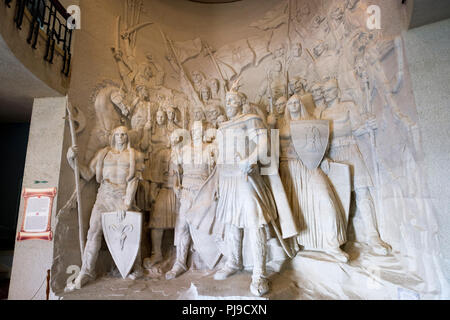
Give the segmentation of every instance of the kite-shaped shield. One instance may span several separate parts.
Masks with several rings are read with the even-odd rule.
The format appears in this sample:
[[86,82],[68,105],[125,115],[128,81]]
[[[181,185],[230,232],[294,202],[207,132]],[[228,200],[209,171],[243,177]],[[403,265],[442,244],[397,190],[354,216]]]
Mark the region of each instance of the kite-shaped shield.
[[124,279],[127,277],[131,270],[138,254],[141,241],[142,219],[142,214],[138,212],[126,212],[124,217],[118,212],[102,213],[102,224],[104,236],[108,247],[114,261],[121,275]]
[[329,120],[292,120],[290,123],[291,133],[293,144],[298,156],[306,167],[311,170],[316,169],[322,161],[328,146],[330,131]]

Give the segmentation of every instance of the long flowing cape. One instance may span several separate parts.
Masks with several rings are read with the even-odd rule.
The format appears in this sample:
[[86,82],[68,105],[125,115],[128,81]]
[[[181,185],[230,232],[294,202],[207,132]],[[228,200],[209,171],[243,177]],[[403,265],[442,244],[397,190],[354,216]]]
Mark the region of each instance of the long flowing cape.
[[[218,186],[218,173],[216,167],[210,176],[201,187],[196,196],[191,207],[187,212],[187,220],[193,227],[209,234],[224,237],[225,227],[223,223],[217,219],[216,212],[218,202],[215,196]],[[278,224],[281,230],[282,236],[285,239],[293,237],[299,234],[299,228],[297,223],[294,218],[287,199],[280,177],[277,173],[276,175],[267,176],[266,182],[269,184],[276,206],[276,212],[269,213],[274,217],[279,217],[274,222]]]

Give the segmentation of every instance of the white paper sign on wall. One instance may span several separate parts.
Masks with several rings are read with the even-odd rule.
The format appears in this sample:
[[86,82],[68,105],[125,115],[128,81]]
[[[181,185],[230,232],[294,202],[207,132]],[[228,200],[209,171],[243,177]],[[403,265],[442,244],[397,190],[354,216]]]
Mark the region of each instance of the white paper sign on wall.
[[24,210],[23,219],[20,232],[18,234],[17,241],[30,240],[45,240],[50,241],[52,240],[51,221],[52,207],[54,198],[56,195],[56,188],[40,189],[33,189],[25,188],[23,192],[24,204]]

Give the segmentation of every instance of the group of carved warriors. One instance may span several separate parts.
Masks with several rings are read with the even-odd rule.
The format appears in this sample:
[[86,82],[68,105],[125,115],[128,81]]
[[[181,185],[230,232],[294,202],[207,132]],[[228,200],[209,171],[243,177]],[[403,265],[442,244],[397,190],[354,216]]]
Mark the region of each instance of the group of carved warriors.
[[[279,173],[298,232],[294,241],[280,243],[273,248],[265,248],[276,252],[281,246],[289,246],[291,253],[303,249],[324,252],[341,262],[347,262],[350,257],[340,248],[346,243],[349,218],[348,208],[327,176],[335,163],[346,164],[351,172],[351,189],[356,197],[356,206],[364,225],[360,232],[377,253],[384,254],[389,253],[389,246],[381,240],[376,226],[375,209],[369,189],[373,184],[354,137],[364,133],[364,128],[357,128],[361,123],[356,117],[356,105],[349,103],[341,103],[339,95],[339,87],[335,79],[313,84],[313,93],[294,94],[288,98],[280,96],[271,112],[265,117],[263,112],[246,109],[247,103],[243,98],[242,113],[261,120],[261,127],[279,129],[280,141]],[[202,111],[194,108],[192,117],[196,120],[189,131],[192,141],[201,141],[202,149],[209,149],[201,155],[208,155],[197,165],[190,163],[183,164],[180,147],[180,136],[173,133],[184,125],[177,117],[178,108],[168,105],[164,108],[158,107],[155,112],[144,90],[140,89],[139,100],[129,116],[131,120],[128,133],[131,146],[142,154],[143,162],[142,175],[136,194],[136,203],[139,210],[149,212],[148,226],[151,239],[151,256],[143,260],[143,267],[150,269],[163,261],[162,242],[164,230],[175,229],[176,259],[172,269],[166,275],[166,279],[173,279],[187,270],[189,253],[197,254],[201,261],[197,266],[213,269],[220,263],[223,254],[228,260],[238,259],[241,266],[250,265],[269,256],[284,259],[286,255],[273,253],[269,255],[263,249],[263,257],[233,257],[228,244],[231,240],[220,239],[216,234],[201,231],[192,225],[187,217],[187,212],[194,206],[199,191],[214,171],[217,146],[215,135],[205,129],[227,127],[234,120],[217,123],[217,118],[224,115],[221,108],[211,117],[194,113]],[[305,165],[296,148],[296,123],[315,119],[330,120],[333,129],[331,142],[320,139],[321,132],[312,130],[305,135],[311,137],[305,140],[316,153],[327,152],[326,157],[314,166]],[[228,235],[236,242],[242,241],[242,230],[250,230],[247,225],[236,228],[230,220]],[[269,234],[274,232],[268,230],[258,229],[244,238],[250,246],[261,237],[261,232]],[[231,181],[229,186],[222,186],[221,195],[227,192],[222,188],[230,188],[232,193],[239,189]],[[233,209],[228,203],[225,211]],[[152,122],[152,113],[156,119]],[[262,219],[269,223],[271,219]],[[237,245],[245,246],[245,242]]]
[[[213,269],[219,265],[224,255],[227,261],[217,275],[216,279],[224,279],[243,267],[251,267],[263,263],[252,282],[252,292],[257,295],[269,291],[265,279],[265,263],[269,258],[281,261],[286,258],[281,247],[292,256],[300,249],[323,252],[340,262],[347,262],[350,256],[341,248],[347,241],[347,231],[349,227],[350,191],[355,199],[357,212],[362,223],[355,231],[358,240],[365,241],[379,254],[388,254],[391,247],[380,239],[376,219],[375,205],[371,194],[372,180],[356,142],[356,137],[368,132],[372,120],[361,117],[355,104],[341,101],[337,80],[331,79],[305,87],[306,79],[297,79],[289,97],[281,96],[275,102],[274,107],[266,109],[248,102],[246,96],[239,92],[242,120],[233,120],[233,114],[225,115],[223,111],[229,108],[227,100],[223,109],[220,104],[221,100],[206,105],[208,109],[198,107],[192,109],[189,115],[192,121],[183,120],[183,109],[165,99],[153,101],[146,86],[138,86],[131,106],[117,94],[117,89],[103,88],[110,97],[114,111],[103,118],[102,126],[110,126],[114,133],[118,124],[125,124],[128,128],[129,146],[138,153],[137,158],[142,159],[142,168],[135,194],[136,208],[150,215],[146,226],[150,229],[151,247],[151,256],[141,261],[140,255],[136,261],[132,277],[142,276],[142,266],[149,270],[164,261],[162,247],[164,231],[175,229],[176,258],[172,269],[166,273],[166,279],[172,279],[187,271],[189,257],[196,254],[197,267]],[[257,128],[278,129],[280,136],[279,174],[297,234],[287,242],[280,237],[270,245],[261,239],[270,238],[274,231],[270,223],[278,218],[269,215],[275,206],[268,197],[260,207],[263,224],[261,228],[250,228],[259,218],[252,222],[244,217],[246,210],[241,211],[236,219],[236,213],[227,212],[235,209],[233,200],[222,200],[231,197],[243,198],[242,187],[233,178],[223,179],[219,195],[213,192],[209,195],[223,208],[224,217],[215,217],[224,223],[222,228],[212,218],[209,232],[204,228],[198,228],[190,221],[188,213],[196,215],[192,208],[201,205],[210,206],[198,200],[198,193],[211,178],[215,169],[215,160],[218,148],[214,129],[229,127],[243,121],[247,129],[255,118],[258,123]],[[188,140],[199,141],[206,156],[198,165],[183,163],[181,145],[191,147],[181,143],[182,139],[176,132],[183,127],[190,127]],[[100,236],[98,215],[92,214],[87,246],[84,253],[86,274],[93,269],[98,251],[98,241],[91,241],[95,230]],[[341,166],[347,167],[349,184],[347,194],[338,192],[339,186],[334,185],[331,176],[337,170],[346,171]],[[101,184],[95,209],[105,205],[105,198],[118,199],[110,193],[112,186],[97,179]],[[301,123],[325,119],[333,128],[331,133],[319,130],[319,124],[306,132],[301,130]],[[319,155],[319,160],[315,165],[305,164],[306,159],[299,154],[299,147]],[[98,93],[95,105],[104,116],[107,111],[109,101]],[[205,103],[211,100],[209,88],[201,82],[199,96]],[[275,190],[266,192],[264,179],[255,179],[260,197]],[[242,256],[242,249],[245,245],[250,248],[251,256]],[[234,175],[222,168],[220,176]],[[95,174],[102,176],[97,161]],[[114,118],[118,107],[123,116]],[[218,233],[210,232],[213,228],[222,229]],[[114,211],[113,205],[102,211]],[[305,139],[298,143],[299,137],[305,135]],[[251,204],[251,198],[242,200]],[[109,151],[104,151],[106,159]]]
[[[129,145],[138,152],[143,164],[134,202],[141,211],[150,213],[147,226],[150,230],[151,256],[141,261],[139,252],[132,277],[142,276],[141,264],[149,270],[164,261],[162,246],[164,231],[175,229],[176,260],[165,278],[172,279],[187,271],[189,258],[197,267],[213,269],[222,264],[215,278],[219,280],[224,279],[244,267],[253,267],[252,292],[257,296],[269,291],[265,273],[266,260],[283,260],[295,256],[299,249],[323,252],[340,262],[347,263],[350,257],[342,248],[347,241],[350,224],[350,207],[355,207],[360,225],[354,225],[356,240],[366,242],[378,254],[389,254],[390,246],[381,239],[377,228],[376,208],[372,195],[373,180],[358,147],[357,137],[375,132],[377,126],[374,120],[360,112],[361,106],[342,101],[337,79],[310,82],[298,76],[286,81],[289,87],[278,91],[272,88],[273,83],[267,83],[261,91],[259,104],[251,104],[243,93],[232,90],[225,95],[226,85],[214,79],[207,81],[199,71],[192,75],[196,93],[203,106],[188,107],[176,92],[163,87],[149,88],[141,83],[135,87],[133,92],[124,98],[117,85],[105,85],[96,92],[95,107],[98,118],[89,143],[86,158],[91,158],[97,146],[108,145],[109,134],[122,124],[128,127]],[[279,177],[281,190],[276,190],[276,181],[249,174],[243,182],[239,169],[216,166],[218,148],[214,129],[232,128],[241,125],[247,129],[279,129]],[[285,194],[295,235],[286,240],[278,234],[283,227],[277,219],[281,213],[274,199],[279,191]],[[188,129],[191,142],[199,141],[204,158],[197,164],[183,162],[183,147],[189,147],[176,132],[182,128]],[[90,241],[91,228],[101,235],[98,217],[93,212],[83,264],[86,275],[93,269],[98,251],[98,242]],[[101,184],[95,209],[112,212],[121,205],[106,206],[107,199],[117,199],[112,186],[97,179]],[[203,203],[199,193],[208,194],[215,204],[213,217],[208,216],[200,222],[188,215],[196,215],[195,208],[211,206],[211,201]],[[228,95],[238,97],[241,115],[228,114]],[[274,106],[262,106],[262,97],[274,98],[271,94],[275,95]],[[337,176],[343,178],[348,177],[348,186],[339,186],[333,178]],[[312,165],[302,151],[314,154],[320,160]],[[246,212],[260,210],[258,214],[248,218]],[[243,247],[248,247],[252,255],[242,255]],[[321,131],[320,124],[329,123],[328,130]],[[243,206],[243,211],[233,212],[238,204]],[[127,188],[120,191],[120,197],[127,192]],[[305,126],[305,122],[312,123],[312,127]],[[253,202],[256,193],[260,199]],[[214,184],[219,185],[219,193]]]

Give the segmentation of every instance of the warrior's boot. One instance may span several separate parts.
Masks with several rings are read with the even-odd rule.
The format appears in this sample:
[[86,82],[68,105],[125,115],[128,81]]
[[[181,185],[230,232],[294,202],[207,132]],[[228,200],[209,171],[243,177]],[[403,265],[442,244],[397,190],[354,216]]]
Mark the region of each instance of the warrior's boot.
[[87,273],[81,272],[80,273],[73,282],[67,284],[66,288],[63,290],[66,292],[72,292],[80,289],[89,282],[95,279]]
[[215,273],[214,277],[215,280],[224,280],[233,275],[242,269],[242,246],[243,230],[236,227],[230,225],[229,231],[227,235],[227,242],[228,254],[227,261],[224,267]]
[[252,281],[250,286],[250,290],[252,294],[258,297],[260,297],[269,292],[270,288],[270,283],[268,279],[260,275],[253,275],[252,277]]
[[179,276],[187,271],[186,260],[187,262],[188,253],[190,245],[191,239],[188,225],[186,225],[179,237],[180,238],[176,248],[176,261],[173,267],[170,271],[166,273],[166,279],[169,280],[173,279]]
[[176,278],[187,271],[187,268],[183,265],[178,262],[176,262],[173,267],[170,271],[166,273],[166,280],[171,280]]
[[269,292],[270,288],[270,283],[266,276],[266,236],[264,227],[257,229],[249,229],[251,239],[253,255],[253,270],[252,281],[250,286],[250,290],[252,294],[259,297]]

